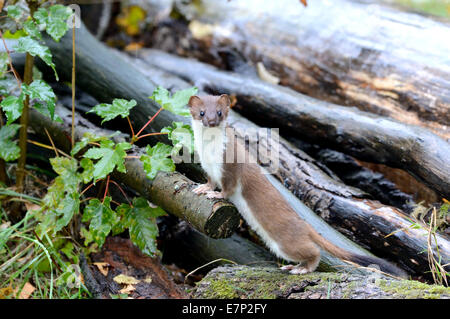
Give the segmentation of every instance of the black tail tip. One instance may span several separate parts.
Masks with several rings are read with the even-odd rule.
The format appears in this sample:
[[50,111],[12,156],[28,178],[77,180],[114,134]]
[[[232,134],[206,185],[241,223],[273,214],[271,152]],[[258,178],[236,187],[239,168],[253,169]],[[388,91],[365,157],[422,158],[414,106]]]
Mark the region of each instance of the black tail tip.
[[352,255],[350,261],[358,264],[364,267],[368,267],[372,266],[379,269],[383,272],[390,274],[394,276],[399,277],[406,279],[408,278],[408,274],[403,270],[384,260],[376,257],[365,256],[361,255]]

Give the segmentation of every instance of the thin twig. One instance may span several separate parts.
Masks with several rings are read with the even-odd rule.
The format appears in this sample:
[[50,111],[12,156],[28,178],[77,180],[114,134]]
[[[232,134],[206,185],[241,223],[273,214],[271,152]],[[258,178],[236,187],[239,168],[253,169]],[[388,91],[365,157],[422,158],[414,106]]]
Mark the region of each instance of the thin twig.
[[72,36],[72,125],[71,140],[72,148],[73,148],[75,141],[75,21],[76,17],[74,13],[73,19]]
[[151,123],[154,119],[163,109],[163,107],[161,107],[150,119],[141,129],[136,135],[136,137],[139,137],[140,133]]

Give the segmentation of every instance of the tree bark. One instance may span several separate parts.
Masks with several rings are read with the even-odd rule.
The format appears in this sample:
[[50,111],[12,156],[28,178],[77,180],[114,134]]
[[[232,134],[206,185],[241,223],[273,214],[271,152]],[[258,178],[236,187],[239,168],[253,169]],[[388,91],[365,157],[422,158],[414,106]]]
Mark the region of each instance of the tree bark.
[[369,276],[365,275],[338,273],[319,273],[315,272],[303,275],[292,275],[277,269],[268,267],[222,266],[213,270],[198,283],[192,294],[193,298],[207,299],[211,298],[230,299],[352,299],[450,299],[450,289],[442,286],[430,285],[408,280],[396,280],[374,272]]
[[[230,202],[220,199],[210,199],[203,195],[197,195],[191,191],[198,185],[176,171],[171,173],[159,172],[153,180],[148,179],[140,161],[136,159],[125,160],[126,174],[116,173],[114,177],[152,202],[160,206],[168,212],[187,221],[200,231],[213,238],[222,238],[231,236],[239,224],[239,215],[235,207]],[[30,111],[30,124],[34,131],[43,138],[47,140],[44,128],[48,130],[56,146],[63,151],[69,152],[71,143],[70,135],[71,127],[71,113],[63,108],[57,108],[58,115],[64,120],[64,124],[54,122],[34,110]],[[75,137],[78,141],[86,131],[99,135],[108,135],[112,131],[102,130],[84,119],[77,112],[76,117],[76,126]],[[143,153],[137,146],[134,150],[135,155]],[[117,141],[124,140],[123,135],[118,137]]]
[[299,137],[328,147],[337,149],[362,160],[380,163],[404,169],[444,197],[450,198],[450,144],[428,130],[417,126],[409,125],[350,108],[319,101],[291,90],[255,79],[236,74],[220,71],[213,67],[191,60],[178,57],[156,50],[146,50],[142,54],[143,59],[151,65],[158,67],[188,80],[207,91],[228,93],[236,96],[238,102],[235,107],[240,113],[262,125],[277,126],[295,134]]
[[446,39],[450,38],[450,24],[420,14],[405,12],[374,0],[339,0],[331,2],[321,1],[312,2],[305,8],[296,1],[283,0],[262,6],[256,1],[237,1],[205,0],[201,4],[177,2],[176,8],[188,22],[165,22],[154,31],[152,45],[163,50],[200,59],[229,70],[257,74],[257,64],[261,63],[271,74],[279,79],[281,85],[288,86],[304,94],[341,105],[356,106],[362,110],[389,117],[404,123],[422,126],[445,138],[450,138],[450,66],[448,59],[450,48]]

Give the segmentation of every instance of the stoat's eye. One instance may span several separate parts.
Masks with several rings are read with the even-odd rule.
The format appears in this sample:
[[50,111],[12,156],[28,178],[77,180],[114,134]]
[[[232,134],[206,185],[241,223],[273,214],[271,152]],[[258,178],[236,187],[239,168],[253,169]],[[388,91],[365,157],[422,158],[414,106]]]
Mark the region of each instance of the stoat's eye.
[[201,115],[203,117],[205,114],[204,110],[203,112],[202,110],[200,113],[200,117]]
[[222,116],[222,112],[220,111],[217,112],[217,113],[220,118]]

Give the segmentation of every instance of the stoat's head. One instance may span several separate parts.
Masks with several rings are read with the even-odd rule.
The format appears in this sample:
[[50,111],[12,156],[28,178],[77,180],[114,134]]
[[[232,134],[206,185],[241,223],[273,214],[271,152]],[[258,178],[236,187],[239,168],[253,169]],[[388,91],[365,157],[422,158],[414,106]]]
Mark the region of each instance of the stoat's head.
[[216,127],[220,125],[226,121],[230,107],[231,102],[227,94],[223,94],[219,96],[206,95],[208,96],[192,96],[189,101],[188,105],[190,109],[190,112],[194,120],[200,120],[205,127]]

